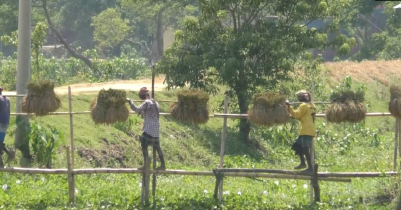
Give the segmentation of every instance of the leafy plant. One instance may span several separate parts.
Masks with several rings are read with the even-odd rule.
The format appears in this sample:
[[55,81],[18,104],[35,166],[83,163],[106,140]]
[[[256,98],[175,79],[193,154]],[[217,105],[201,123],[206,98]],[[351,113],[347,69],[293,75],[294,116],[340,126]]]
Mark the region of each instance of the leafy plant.
[[39,124],[35,123],[31,123],[31,128],[30,141],[33,149],[33,153],[36,157],[37,163],[41,166],[46,166],[47,168],[51,168],[52,160],[56,158],[56,153],[59,147],[60,143],[65,143],[64,137],[60,131],[53,127],[50,127],[50,132],[48,131]]

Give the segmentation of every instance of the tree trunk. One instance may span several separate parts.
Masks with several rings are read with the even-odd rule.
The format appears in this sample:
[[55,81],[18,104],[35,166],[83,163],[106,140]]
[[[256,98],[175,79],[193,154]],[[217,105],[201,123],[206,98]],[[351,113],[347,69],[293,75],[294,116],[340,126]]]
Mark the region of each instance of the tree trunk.
[[[242,114],[247,114],[248,110],[248,106],[249,104],[248,99],[246,95],[246,89],[238,88],[236,91],[240,112]],[[241,118],[240,121],[240,125],[239,123],[241,137],[245,142],[249,141],[249,133],[250,135],[251,126],[247,119],[245,118]]]
[[51,20],[47,7],[47,0],[42,0],[43,4],[42,6],[45,14],[46,19],[51,30],[51,31],[55,33],[58,41],[62,44],[63,44],[66,49],[72,57],[82,60],[86,65],[92,69],[93,68],[93,64],[91,60],[83,55],[75,51],[67,42],[63,37],[61,33],[56,29]]
[[[31,1],[20,0],[19,3],[18,40],[18,51],[17,74],[17,94],[19,95],[26,94],[26,86],[30,79],[31,69]],[[31,157],[30,153],[29,144],[29,116],[18,116],[16,123],[17,127],[15,137],[15,147],[21,151],[23,158],[22,163],[27,162],[23,160]],[[21,113],[21,98],[17,98],[16,103],[16,113]]]
[[165,32],[162,20],[163,16],[164,9],[161,9],[156,16],[156,31],[153,37],[153,40],[151,50],[151,56],[150,54],[151,59],[149,59],[152,65],[152,61],[155,63],[157,63],[161,58],[163,54],[164,50],[164,39],[163,41],[164,32]]

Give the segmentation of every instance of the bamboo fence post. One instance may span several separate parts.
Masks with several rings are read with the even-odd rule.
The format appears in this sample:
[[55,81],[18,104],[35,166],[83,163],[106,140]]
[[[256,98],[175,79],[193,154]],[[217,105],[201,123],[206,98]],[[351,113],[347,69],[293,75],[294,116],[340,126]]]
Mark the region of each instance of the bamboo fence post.
[[68,90],[69,106],[70,124],[70,135],[71,143],[70,141],[71,147],[71,154],[72,152],[71,159],[71,164],[73,169],[74,167],[74,139],[73,126],[73,122],[72,105],[72,101],[71,86],[68,86]]
[[[224,117],[223,122],[222,134],[221,141],[220,161],[220,168],[224,168],[224,159],[225,147],[225,143],[227,128],[227,117]],[[220,181],[219,185],[219,189],[218,198],[220,203],[222,203],[223,197],[223,177]],[[228,114],[228,97],[226,94],[224,101],[224,113],[227,114]]]
[[395,124],[395,131],[394,148],[394,166],[393,171],[396,171],[397,169],[397,158],[398,144],[399,138],[398,140],[399,130],[399,119],[397,116]]
[[[155,173],[152,176],[152,191],[153,201],[153,205],[155,205],[156,201],[155,197],[156,193],[156,177],[157,177]],[[155,66],[152,61],[152,98],[153,100],[155,96],[154,92],[155,74]],[[153,170],[157,169],[156,168],[156,156],[155,149],[156,148],[152,147],[153,151]]]
[[150,157],[147,157],[145,163],[144,162],[145,166],[143,176],[142,188],[141,195],[141,199],[142,203],[148,203],[149,201],[149,196],[150,178]]
[[319,165],[315,164],[313,169],[314,173],[313,171],[312,183],[314,190],[315,202],[320,202],[320,187],[318,181],[319,180],[318,177],[318,166]]
[[[312,139],[310,151],[311,161],[312,168],[314,168],[315,164],[315,152],[314,143],[314,139]],[[313,102],[314,98],[314,76],[312,73],[312,78],[311,97],[311,102]],[[313,181],[312,179],[310,186],[310,203],[313,204]]]
[[[153,201],[153,205],[157,204],[156,203],[155,194],[156,196],[156,173],[153,173],[152,178],[152,191]],[[154,147],[153,148],[153,170],[156,170],[156,155]]]
[[398,133],[398,140],[399,142],[398,141],[399,153],[400,157],[401,155],[401,123],[400,118],[397,118],[398,122],[398,127],[396,128],[399,128],[395,131]]
[[70,205],[74,206],[75,202],[75,183],[73,171],[71,163],[70,151],[70,147],[66,147],[67,161],[68,174],[67,175],[68,182],[69,194],[69,201]]

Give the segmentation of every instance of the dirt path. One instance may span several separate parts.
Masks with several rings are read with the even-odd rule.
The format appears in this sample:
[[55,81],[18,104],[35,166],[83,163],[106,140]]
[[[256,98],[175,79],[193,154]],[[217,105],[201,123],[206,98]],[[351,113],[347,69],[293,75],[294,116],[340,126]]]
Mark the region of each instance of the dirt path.
[[[87,83],[75,84],[71,85],[72,95],[87,94],[92,94],[97,92],[104,88],[105,90],[110,88],[115,89],[120,89],[130,91],[137,91],[143,87],[147,87],[150,91],[151,87],[151,79],[142,79],[140,80],[134,80],[114,81],[102,83]],[[167,86],[163,84],[164,76],[160,77],[155,77],[155,91],[163,91]],[[56,93],[62,95],[68,94],[68,86],[63,86],[61,87],[56,87],[55,90]],[[15,95],[17,92],[3,92],[3,95]]]

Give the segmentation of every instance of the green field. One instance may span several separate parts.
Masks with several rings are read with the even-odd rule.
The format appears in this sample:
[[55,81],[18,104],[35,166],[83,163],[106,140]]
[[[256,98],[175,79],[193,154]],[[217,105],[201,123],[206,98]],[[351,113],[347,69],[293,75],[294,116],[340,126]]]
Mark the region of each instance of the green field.
[[[215,177],[198,177],[175,175],[159,175],[156,193],[156,209],[309,209],[309,181],[269,179],[228,178],[224,179],[224,203],[221,207],[213,198]],[[333,125],[320,118],[317,125],[319,135],[316,139],[316,155],[319,171],[342,172],[393,171],[394,133],[394,118],[390,117],[367,118],[364,123]],[[142,164],[142,157],[138,137],[141,133],[142,121],[136,114],[129,117],[133,125],[129,131],[123,132],[115,126],[94,125],[89,115],[74,115],[74,124],[76,168],[107,167],[118,168],[122,167],[135,168]],[[166,158],[168,169],[211,171],[219,165],[220,142],[223,122],[222,118],[211,118],[206,125],[189,125],[173,121],[170,117],[161,117],[161,142]],[[296,137],[299,124],[294,121],[285,126],[269,128],[252,127],[251,142],[245,142],[239,138],[236,120],[228,120],[228,134],[226,146],[225,167],[230,168],[261,168],[290,170],[299,163],[290,148],[291,144]],[[28,175],[0,173],[0,209],[68,209],[68,190],[66,175]],[[104,174],[100,175],[76,175],[76,209],[130,209],[153,208],[154,206],[140,207],[140,175]],[[395,188],[398,178],[375,178],[373,179],[353,179],[352,183],[320,182],[322,202],[313,205],[313,209],[392,209],[396,192]],[[367,84],[366,103],[370,105],[368,112],[386,112],[389,95],[385,86],[378,84]],[[65,138],[65,144],[69,146],[69,116],[56,116],[36,117],[31,120],[45,126],[53,126],[61,131]],[[95,95],[79,95],[73,97],[74,111],[86,111]],[[211,96],[210,104],[210,113],[221,113],[224,95]],[[66,153],[61,147],[53,164],[53,168],[66,168]],[[156,100],[175,99],[175,91],[156,92]],[[325,85],[315,100],[326,100],[330,90],[329,85]],[[62,96],[63,107],[60,111],[68,111],[68,101],[66,96]],[[161,103],[161,112],[168,112],[170,103]],[[6,145],[13,146],[13,136],[7,136]],[[298,88],[304,88],[301,82],[288,90],[293,92]],[[129,98],[137,99],[136,93],[130,91]],[[329,81],[321,80],[322,84],[336,84]],[[318,112],[324,112],[324,107],[319,105]],[[17,161],[10,166],[20,166]],[[362,82],[354,82],[355,87]],[[236,108],[230,107],[231,112]]]

